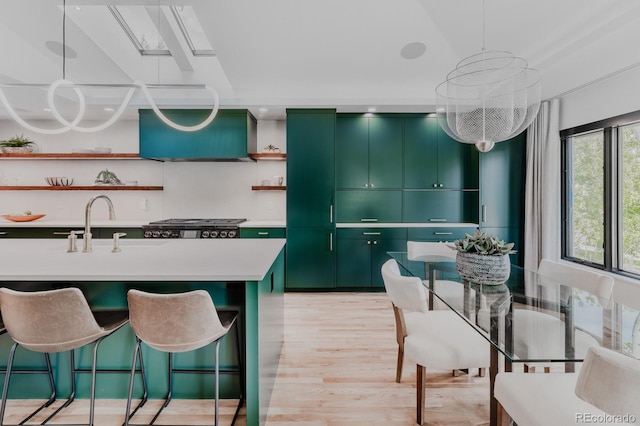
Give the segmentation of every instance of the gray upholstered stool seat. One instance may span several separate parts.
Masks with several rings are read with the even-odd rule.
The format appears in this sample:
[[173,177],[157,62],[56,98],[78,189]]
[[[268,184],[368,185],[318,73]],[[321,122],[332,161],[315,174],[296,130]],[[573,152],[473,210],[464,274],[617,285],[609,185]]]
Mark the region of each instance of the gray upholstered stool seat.
[[[71,393],[67,401],[52,413],[43,423],[47,422],[75,400],[75,378],[77,373],[90,372],[92,376],[90,402],[89,425],[94,425],[94,413],[98,348],[101,341],[128,322],[128,310],[93,312],[81,291],[77,288],[69,288],[41,291],[23,292],[0,287],[0,310],[8,333],[15,342],[9,354],[0,410],[0,424],[3,423],[16,348],[20,346],[32,351],[45,353],[47,364],[50,372],[49,353],[70,351],[71,373]],[[93,343],[93,360],[91,370],[76,369],[74,358],[74,349]],[[52,403],[55,398],[55,383],[50,373],[50,379],[54,394]],[[143,399],[146,400],[146,387]]]
[[[209,293],[203,290],[197,290],[184,293],[166,294],[149,293],[137,290],[129,290],[128,298],[131,326],[136,336],[136,349],[134,353],[131,378],[124,425],[128,425],[134,414],[130,414],[131,396],[134,381],[133,368],[136,364],[136,357],[142,342],[154,349],[168,353],[168,393],[164,403],[149,424],[153,424],[171,400],[172,390],[172,376],[176,373],[200,374],[207,373],[215,373],[215,425],[219,424],[219,342],[228,332],[232,325],[236,325],[237,359],[238,369],[233,371],[239,374],[241,391],[244,386],[243,381],[239,332],[237,322],[239,314],[238,310],[217,310]],[[184,352],[204,347],[212,343],[215,343],[215,360],[214,369],[196,369],[182,370],[173,368],[173,353]],[[241,395],[232,423],[233,424],[243,403],[243,396]]]

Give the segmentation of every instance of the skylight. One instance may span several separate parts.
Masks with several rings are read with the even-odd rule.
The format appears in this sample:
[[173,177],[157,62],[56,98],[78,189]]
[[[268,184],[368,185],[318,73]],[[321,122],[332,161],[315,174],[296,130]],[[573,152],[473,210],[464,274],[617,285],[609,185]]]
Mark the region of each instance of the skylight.
[[194,56],[215,56],[214,50],[206,36],[202,27],[192,7],[190,6],[171,6],[172,12],[179,26],[188,45]]
[[117,6],[111,5],[107,5],[110,11],[121,26],[141,55],[171,55],[154,22],[147,8],[140,6],[127,6],[121,5]]

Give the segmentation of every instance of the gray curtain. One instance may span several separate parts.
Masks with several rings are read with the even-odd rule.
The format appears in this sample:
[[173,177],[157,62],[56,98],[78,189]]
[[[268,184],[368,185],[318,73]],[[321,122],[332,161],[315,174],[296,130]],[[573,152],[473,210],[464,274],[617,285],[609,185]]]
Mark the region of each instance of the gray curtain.
[[561,229],[560,225],[561,213],[560,195],[561,191],[560,172],[561,166],[559,128],[559,99],[542,102],[537,117],[528,128],[527,139],[525,205],[525,254],[524,265],[526,269],[537,270],[540,259],[545,258],[557,261],[560,257]]

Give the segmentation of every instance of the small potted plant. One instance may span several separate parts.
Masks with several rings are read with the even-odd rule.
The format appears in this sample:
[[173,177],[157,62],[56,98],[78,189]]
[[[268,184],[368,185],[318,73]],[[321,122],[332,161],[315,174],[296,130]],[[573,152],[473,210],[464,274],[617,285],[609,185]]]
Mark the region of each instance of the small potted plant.
[[7,140],[0,141],[0,151],[4,153],[29,153],[33,152],[35,145],[33,141],[22,135],[18,136],[17,135]]
[[97,184],[120,185],[122,185],[122,181],[118,178],[114,172],[107,170],[109,169],[105,169],[100,172],[96,178],[95,183]]
[[507,243],[493,236],[490,236],[479,230],[472,235],[466,234],[465,238],[456,240],[455,239],[453,248],[457,251],[456,262],[456,268],[461,277],[468,281],[479,284],[503,284],[509,278],[510,272],[510,261],[509,254],[517,253],[513,248],[515,243]]
[[271,144],[270,144],[264,148],[265,153],[266,152],[273,153],[279,153],[281,149]]

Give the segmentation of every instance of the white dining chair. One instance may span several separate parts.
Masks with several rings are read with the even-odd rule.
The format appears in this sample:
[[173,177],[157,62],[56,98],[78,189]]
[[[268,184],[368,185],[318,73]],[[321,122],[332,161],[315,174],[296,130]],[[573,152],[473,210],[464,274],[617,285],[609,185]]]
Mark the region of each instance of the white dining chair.
[[584,363],[579,373],[528,374],[524,373],[498,373],[495,382],[494,395],[498,402],[498,425],[503,424],[505,415],[521,426],[564,426],[586,423],[609,424],[635,424],[640,415],[640,360],[622,354],[602,347],[590,347],[588,351]]
[[[561,358],[565,353],[565,343],[566,336],[565,322],[559,317],[560,313],[545,312],[527,309],[513,309],[513,335],[514,353],[521,358]],[[597,297],[600,305],[606,308],[610,306],[614,284],[613,278],[592,270],[581,268],[565,263],[542,259],[538,269],[539,280],[536,284],[537,291],[543,293],[543,298],[548,301],[557,301],[566,300],[571,294],[560,294],[563,289],[557,283],[565,283],[575,288],[582,289]],[[584,358],[589,348],[600,345],[599,340],[587,331],[576,328],[574,334],[574,349],[576,358]],[[534,372],[537,367],[544,367],[544,372],[549,372],[551,367],[550,363],[526,363],[525,371]],[[549,285],[545,286],[545,278],[550,280]]]
[[423,284],[419,278],[402,276],[396,261],[392,258],[383,264],[381,271],[386,291],[391,301],[396,321],[396,328],[399,347],[398,352],[398,367],[396,381],[398,381],[402,371],[402,361],[405,355],[417,364],[417,423],[422,425],[425,399],[425,372],[426,367],[441,370],[454,370],[472,368],[485,368],[489,366],[489,342],[477,331],[457,314],[451,310],[428,310],[427,300],[423,288]]

